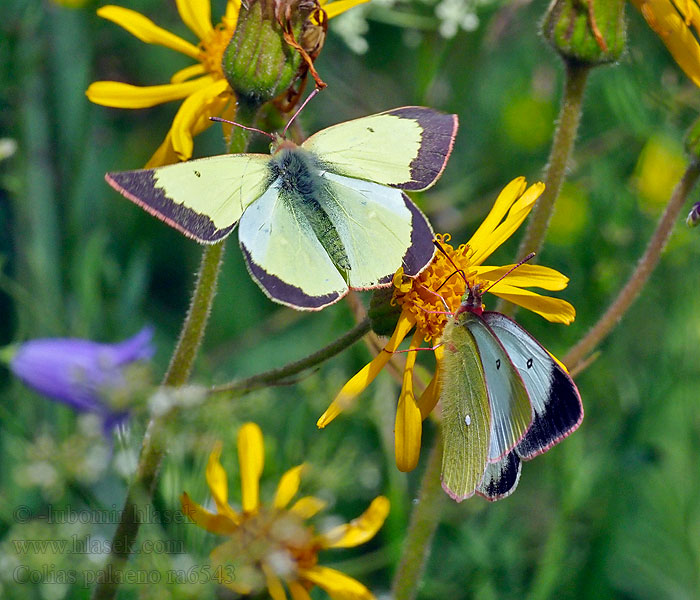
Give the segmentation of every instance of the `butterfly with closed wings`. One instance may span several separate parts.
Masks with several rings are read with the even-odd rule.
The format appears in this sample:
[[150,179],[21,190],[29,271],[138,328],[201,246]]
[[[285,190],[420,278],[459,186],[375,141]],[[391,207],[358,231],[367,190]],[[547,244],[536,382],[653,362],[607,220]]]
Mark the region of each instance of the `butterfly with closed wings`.
[[445,350],[440,375],[441,386],[442,425],[444,444],[442,471],[442,487],[454,500],[461,501],[476,493],[490,500],[498,500],[511,494],[518,484],[522,460],[528,460],[546,451],[578,428],[583,418],[583,409],[576,385],[561,364],[555,359],[526,331],[515,322],[501,313],[483,310],[482,295],[479,284],[470,287],[465,277],[467,289],[460,306],[445,328],[442,340]]
[[105,178],[112,187],[144,209],[198,242],[208,244],[222,240],[238,225],[239,242],[250,274],[271,300],[299,309],[318,310],[337,301],[351,289],[368,289],[390,285],[392,274],[401,266],[408,275],[418,274],[430,261],[434,252],[430,223],[403,190],[419,191],[431,187],[442,173],[452,149],[458,125],[457,117],[423,107],[404,107],[338,124],[316,133],[299,146],[281,136],[272,136],[271,154],[227,154],[151,169],[108,173]]

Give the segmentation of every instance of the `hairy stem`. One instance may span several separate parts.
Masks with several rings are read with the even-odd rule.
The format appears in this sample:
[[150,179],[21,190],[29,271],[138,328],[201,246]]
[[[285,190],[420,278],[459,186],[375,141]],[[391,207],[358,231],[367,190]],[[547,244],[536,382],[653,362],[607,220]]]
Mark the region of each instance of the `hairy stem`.
[[304,358],[279,368],[260,373],[244,379],[236,380],[211,388],[209,393],[231,392],[238,396],[265,386],[283,383],[289,378],[306,370],[316,366],[338,354],[353,344],[371,330],[369,319],[365,318],[352,329],[333,342]]
[[402,555],[393,582],[394,600],[411,600],[416,597],[420,583],[430,551],[433,537],[439,523],[442,512],[441,505],[445,498],[440,481],[440,476],[442,461],[442,438],[438,431],[435,437],[434,443],[422,478],[418,501],[413,510],[409,527],[404,544]]
[[576,370],[594,349],[612,330],[628,309],[641,291],[658,262],[688,195],[700,176],[700,161],[694,161],[687,168],[683,176],[675,188],[642,257],[639,261],[636,268],[616,298],[596,324],[564,357],[563,361],[571,371]]
[[[585,88],[591,67],[582,64],[567,62],[564,89],[560,113],[551,149],[545,177],[545,190],[537,201],[529,217],[527,230],[521,242],[516,257],[521,258],[533,252],[538,253],[542,247],[555,205],[563,183],[574,144],[581,115]],[[512,315],[516,309],[516,305],[500,300],[496,310]]]
[[[111,550],[98,583],[93,591],[92,600],[112,600],[117,594],[122,572],[135,547],[140,525],[139,512],[143,512],[152,500],[162,461],[166,451],[166,426],[175,416],[176,412],[168,412],[163,415],[152,418],[148,425],[143,441],[136,471],[128,488],[123,510],[112,541]],[[206,328],[216,290],[218,276],[224,251],[224,241],[204,248],[190,307],[163,382],[163,386],[178,387],[187,382]],[[245,133],[235,136],[237,148],[229,146],[231,152],[241,152],[245,150],[248,137],[246,130],[239,129]]]

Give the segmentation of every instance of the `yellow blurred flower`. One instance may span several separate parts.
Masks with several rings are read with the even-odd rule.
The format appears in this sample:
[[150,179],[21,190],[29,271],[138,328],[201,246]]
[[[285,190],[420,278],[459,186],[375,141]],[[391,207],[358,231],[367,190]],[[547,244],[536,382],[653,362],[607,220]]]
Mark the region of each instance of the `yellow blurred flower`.
[[247,423],[241,427],[238,436],[238,451],[241,479],[242,511],[236,511],[228,503],[227,476],[220,462],[221,444],[217,445],[211,454],[206,469],[206,478],[217,512],[210,512],[195,502],[184,492],[181,498],[183,512],[200,527],[218,535],[227,536],[228,540],[212,551],[211,558],[216,567],[217,580],[239,594],[257,594],[266,587],[273,600],[286,600],[285,584],[294,600],[310,600],[309,591],[314,585],[324,589],[332,598],[373,599],[371,592],[361,583],[339,571],[317,564],[319,550],[354,547],[371,539],[383,524],[389,511],[389,500],[383,496],[377,497],[363,514],[349,523],[337,526],[325,534],[319,534],[305,522],[325,507],[325,502],[312,496],[304,496],[288,507],[298,490],[304,465],[295,466],[282,476],[272,504],[262,505],[259,499],[259,479],[263,469],[264,451],[262,432],[255,423]]
[[475,286],[532,311],[550,321],[568,324],[574,320],[575,311],[572,305],[563,300],[541,295],[523,288],[536,287],[553,291],[565,289],[569,279],[557,271],[540,265],[522,265],[503,279],[498,281],[513,265],[500,267],[484,266],[483,262],[518,229],[545,188],[543,183],[536,183],[528,188],[525,179],[521,177],[509,183],[499,195],[490,213],[468,242],[455,249],[449,244],[450,236],[446,234],[436,236],[445,253],[438,251],[430,265],[416,278],[405,277],[400,270],[394,278],[393,300],[402,310],[391,339],[375,358],[347,382],[316,424],[323,429],[368,386],[387,363],[409,332],[416,328],[409,345],[410,350],[418,348],[425,342],[433,342],[436,365],[435,374],[418,401],[413,394],[413,373],[417,352],[408,351],[395,422],[395,450],[397,466],[401,471],[409,471],[416,467],[420,453],[422,422],[434,408],[439,398],[440,387],[438,375],[444,351],[439,344],[450,315],[444,313],[457,311],[465,291],[464,279],[455,272],[455,266],[463,272],[471,287]]
[[696,37],[700,29],[700,9],[696,0],[678,0],[674,2],[670,0],[631,0],[640,11],[649,25],[663,41],[677,63],[694,83],[700,87],[700,45]]
[[[178,11],[183,21],[200,41],[195,45],[158,26],[142,14],[123,7],[109,5],[99,8],[96,14],[119,25],[144,42],[164,46],[186,55],[198,62],[173,74],[168,84],[141,87],[114,81],[98,81],[90,85],[86,92],[89,100],[97,104],[118,108],[145,108],[175,100],[183,100],[165,140],[145,166],[152,167],[188,160],[193,153],[193,138],[211,125],[210,116],[221,116],[232,121],[236,110],[236,98],[222,71],[222,58],[236,27],[241,0],[228,0],[224,16],[219,24],[212,26],[210,0],[176,0]],[[329,5],[323,0],[320,3],[329,18],[339,15],[356,5],[369,0],[337,0]]]

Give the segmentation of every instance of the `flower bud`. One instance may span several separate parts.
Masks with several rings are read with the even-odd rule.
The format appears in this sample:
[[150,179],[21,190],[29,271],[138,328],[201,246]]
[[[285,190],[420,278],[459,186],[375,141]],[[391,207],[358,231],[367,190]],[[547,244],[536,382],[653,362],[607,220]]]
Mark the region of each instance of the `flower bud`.
[[542,27],[543,35],[564,59],[590,65],[612,62],[618,59],[623,51],[625,38],[624,7],[624,0],[553,0],[548,9]]
[[302,54],[286,40],[284,28],[298,41],[305,23],[313,12],[320,9],[317,3],[300,0],[250,0],[248,8],[241,6],[236,30],[223,55],[222,66],[225,77],[242,102],[256,108],[286,92],[297,78],[303,59]]
[[371,297],[368,313],[372,330],[377,334],[383,336],[391,336],[395,328],[402,309],[396,304],[391,302],[393,296],[394,288],[393,287],[375,289]]

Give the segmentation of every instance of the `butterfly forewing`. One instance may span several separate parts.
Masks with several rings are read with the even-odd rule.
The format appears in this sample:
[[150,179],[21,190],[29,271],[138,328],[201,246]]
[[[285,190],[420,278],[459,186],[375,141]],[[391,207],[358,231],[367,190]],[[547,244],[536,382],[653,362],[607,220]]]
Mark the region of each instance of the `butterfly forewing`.
[[234,154],[211,157],[152,169],[108,173],[105,178],[111,186],[138,205],[188,236],[204,243],[215,243],[229,234],[247,207],[264,193],[270,182],[269,164],[271,156],[255,154]]
[[457,115],[448,115],[423,107],[404,107],[341,123],[318,132],[303,143],[302,147],[314,153],[334,173],[410,190],[421,190],[430,187],[441,174],[451,152],[458,125]]
[[498,461],[514,448],[524,436],[533,421],[533,411],[527,391],[523,381],[509,358],[508,354],[494,333],[480,316],[466,312],[461,317],[462,321],[474,337],[483,367],[492,417],[490,437],[489,462]]
[[483,477],[488,458],[491,418],[482,365],[477,353],[475,340],[469,330],[451,321],[446,327],[443,336],[445,351],[441,367],[441,393],[440,398],[443,438],[442,486],[453,499],[459,501],[472,496]]
[[486,322],[496,334],[508,353],[513,363],[518,370],[528,391],[535,413],[532,425],[523,439],[517,446],[516,451],[520,457],[526,460],[544,452],[577,429],[583,418],[583,409],[579,393],[573,381],[567,373],[531,335],[516,323],[501,313],[493,312],[485,312],[483,316]]

